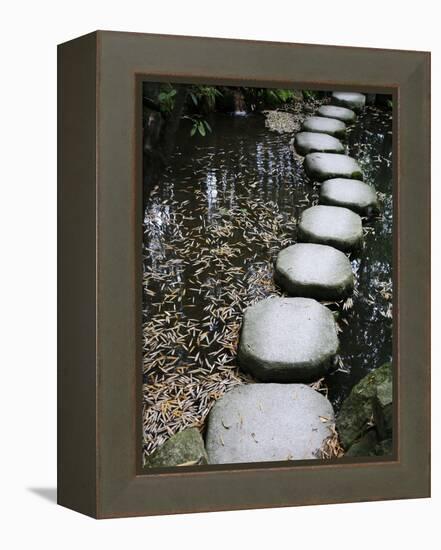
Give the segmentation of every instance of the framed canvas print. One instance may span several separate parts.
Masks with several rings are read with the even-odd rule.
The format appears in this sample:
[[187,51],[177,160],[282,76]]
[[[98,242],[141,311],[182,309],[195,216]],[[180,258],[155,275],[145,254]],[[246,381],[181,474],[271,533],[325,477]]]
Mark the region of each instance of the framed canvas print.
[[64,506],[98,518],[422,497],[430,496],[430,386],[429,307],[430,285],[430,58],[428,53],[98,31],[59,46],[59,237],[58,502]]

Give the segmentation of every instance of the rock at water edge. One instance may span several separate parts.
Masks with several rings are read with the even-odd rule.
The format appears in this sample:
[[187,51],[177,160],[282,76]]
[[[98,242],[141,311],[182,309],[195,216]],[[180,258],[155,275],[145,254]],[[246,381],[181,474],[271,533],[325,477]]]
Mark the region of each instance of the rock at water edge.
[[[351,392],[343,403],[336,422],[336,427],[342,444],[345,449],[351,449],[353,445],[364,439],[366,433],[375,428],[376,445],[392,438],[393,424],[393,381],[392,366],[389,362],[382,366],[372,371],[352,388]],[[387,449],[389,444],[384,444]]]
[[203,440],[197,428],[191,427],[183,430],[174,435],[169,439],[151,455],[146,460],[145,468],[153,468],[196,465],[207,464],[207,455],[204,446]]

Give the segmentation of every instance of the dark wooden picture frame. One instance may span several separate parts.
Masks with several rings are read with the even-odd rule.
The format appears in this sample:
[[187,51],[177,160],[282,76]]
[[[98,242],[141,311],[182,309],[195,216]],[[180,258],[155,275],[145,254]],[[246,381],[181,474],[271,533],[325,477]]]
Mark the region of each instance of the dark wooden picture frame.
[[[399,51],[98,31],[59,46],[59,167],[58,171],[59,221],[58,500],[59,504],[97,518],[426,497],[430,494],[430,53]],[[394,153],[394,357],[395,449],[392,458],[340,459],[226,466],[201,466],[148,472],[141,469],[141,243],[142,221],[141,134],[141,81],[146,77],[163,80],[254,86],[389,93],[393,95]]]

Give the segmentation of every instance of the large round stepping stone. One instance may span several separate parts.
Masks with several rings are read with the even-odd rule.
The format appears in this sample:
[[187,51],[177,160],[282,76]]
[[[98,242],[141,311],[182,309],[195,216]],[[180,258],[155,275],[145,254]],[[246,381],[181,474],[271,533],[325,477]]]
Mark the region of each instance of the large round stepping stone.
[[305,158],[304,167],[308,177],[314,181],[320,182],[336,177],[363,180],[363,175],[361,169],[356,160],[351,157],[344,155],[332,153],[317,153],[309,153]]
[[342,143],[336,138],[327,134],[308,132],[300,132],[296,134],[294,141],[294,146],[298,154],[304,156],[312,152],[328,152],[341,154],[345,152],[345,149]]
[[345,137],[346,131],[346,125],[342,122],[336,119],[313,116],[308,118],[303,122],[302,129],[304,131],[311,132],[328,134],[337,138],[341,137]]
[[322,183],[320,191],[320,203],[326,205],[342,206],[348,208],[361,215],[368,216],[378,213],[379,209],[379,205],[375,189],[371,186],[358,180],[338,178],[326,180]]
[[329,370],[333,356],[337,353],[338,341],[335,322],[331,311],[315,300],[307,298],[269,298],[259,302],[245,310],[238,354],[240,366],[259,380],[271,382],[299,382],[317,380]]
[[326,439],[330,436],[334,421],[334,413],[331,403],[322,395],[308,386],[301,384],[251,384],[237,386],[223,396],[214,406],[209,415],[206,439],[206,447],[210,464],[253,463],[257,462],[316,459]]
[[306,242],[330,245],[344,252],[353,250],[361,246],[363,236],[362,223],[361,219],[359,215],[346,208],[333,206],[317,205],[303,211],[300,218],[298,226],[298,240],[301,242]]
[[325,300],[337,300],[349,296],[354,286],[354,278],[350,261],[344,253],[332,247],[325,245],[306,243],[299,243],[281,250],[277,257],[275,268],[275,279],[283,289],[293,296],[300,296]]
[[331,105],[323,105],[318,109],[317,114],[318,116],[340,120],[346,124],[349,124],[355,121],[356,115],[353,110],[342,107]]
[[333,92],[331,98],[331,103],[335,105],[345,107],[355,111],[360,111],[364,107],[366,102],[366,98],[364,94],[353,92]]

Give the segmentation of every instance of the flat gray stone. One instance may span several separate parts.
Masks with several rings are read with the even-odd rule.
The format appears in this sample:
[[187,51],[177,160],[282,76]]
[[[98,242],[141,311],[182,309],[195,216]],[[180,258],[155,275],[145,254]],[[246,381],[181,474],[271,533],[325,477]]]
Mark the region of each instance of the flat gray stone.
[[379,205],[375,189],[371,186],[358,180],[339,178],[335,178],[324,181],[321,186],[320,193],[320,203],[326,205],[342,206],[348,208],[361,215],[368,216],[375,214],[379,211]]
[[236,386],[217,401],[209,415],[206,439],[206,446],[210,464],[253,463],[257,462],[314,459],[318,458],[318,452],[331,432],[334,420],[334,413],[331,403],[322,395],[308,386],[301,384],[251,384]]
[[363,239],[362,223],[359,215],[346,208],[333,206],[318,205],[309,208],[302,212],[298,226],[298,240],[301,242],[307,242],[330,245],[344,252],[350,251],[360,247]]
[[194,427],[189,427],[177,433],[171,437],[151,455],[146,460],[145,468],[151,468],[185,466],[207,464],[207,456],[202,437],[198,429]]
[[366,102],[366,97],[364,94],[353,92],[333,92],[331,98],[331,103],[335,105],[345,107],[355,111],[360,111],[365,106]]
[[294,141],[294,146],[297,153],[304,156],[312,152],[328,152],[341,154],[345,152],[345,149],[342,143],[336,138],[327,134],[311,132],[300,132],[296,134]]
[[238,355],[240,366],[259,380],[271,382],[299,382],[316,380],[325,374],[331,366],[331,360],[337,352],[338,342],[335,322],[331,311],[315,300],[307,298],[277,298],[265,299],[246,309],[241,332]]
[[337,300],[347,296],[352,292],[354,285],[354,278],[350,261],[344,253],[330,246],[308,243],[298,243],[281,250],[277,257],[275,268],[275,278],[279,285],[292,296],[300,296],[324,300]]
[[342,122],[338,120],[330,118],[326,118],[317,116],[313,116],[308,118],[303,122],[302,129],[303,131],[328,134],[334,137],[340,137],[344,138],[346,133],[346,125]]
[[349,124],[354,122],[356,118],[356,114],[353,110],[338,106],[332,105],[323,105],[318,109],[317,114],[318,116],[340,120],[346,124]]
[[360,166],[354,158],[344,155],[332,153],[317,153],[309,153],[305,158],[304,164],[304,168],[309,178],[315,181],[320,182],[336,177],[363,180],[363,175]]

